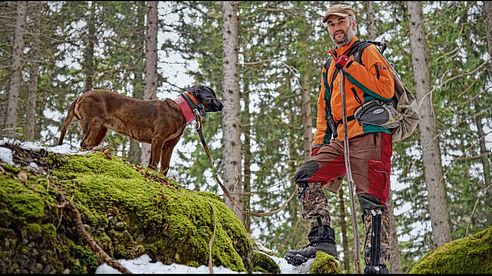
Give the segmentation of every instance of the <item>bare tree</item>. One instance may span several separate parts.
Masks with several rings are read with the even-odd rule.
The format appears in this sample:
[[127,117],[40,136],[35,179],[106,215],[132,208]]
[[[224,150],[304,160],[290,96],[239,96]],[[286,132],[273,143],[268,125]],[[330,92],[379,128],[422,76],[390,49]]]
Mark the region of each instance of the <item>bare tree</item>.
[[32,5],[32,37],[31,55],[30,76],[30,80],[28,89],[27,110],[25,125],[25,135],[27,140],[34,140],[35,136],[36,116],[36,112],[37,92],[39,69],[40,65],[39,61],[40,57],[40,49],[41,45],[40,38],[41,21],[40,23],[41,15],[42,11],[46,1],[34,2],[30,1],[28,5]]
[[[478,112],[474,117],[475,122],[477,127],[477,132],[479,137],[480,157],[483,168],[484,180],[484,187],[489,190],[488,193],[488,199],[492,198],[491,197],[492,191],[491,184],[492,186],[491,165],[489,159],[490,153],[487,149],[486,142],[486,135],[482,121],[482,116]],[[489,62],[490,67],[488,76],[492,76],[492,2],[488,1],[484,1],[484,8],[486,25],[487,41],[488,44]],[[481,103],[481,96],[474,99],[474,104],[475,110],[482,110],[483,106]],[[483,93],[486,95],[487,92]]]
[[375,20],[374,11],[374,2],[372,1],[366,1],[364,3],[366,10],[366,25],[369,39],[371,40],[375,40],[377,36]]
[[412,54],[412,62],[416,92],[416,96],[419,102],[420,119],[419,126],[422,149],[424,169],[428,195],[429,210],[432,227],[433,246],[437,247],[451,240],[450,233],[449,214],[445,187],[443,179],[443,172],[441,162],[441,157],[435,121],[435,116],[432,104],[431,83],[428,65],[427,46],[423,22],[422,2],[414,1],[408,1],[407,6],[410,19],[409,23],[410,27],[410,38]]
[[[489,58],[492,58],[492,2],[488,1],[484,1],[485,18],[486,22],[486,28],[488,47]],[[490,65],[492,68],[492,61],[489,60]]]
[[83,63],[83,70],[85,75],[84,88],[84,92],[90,91],[93,87],[94,67],[94,52],[97,41],[96,32],[96,8],[97,2],[93,1],[86,2],[89,6],[89,16],[87,20],[87,30],[84,38],[85,40],[84,56]]
[[[144,67],[143,62],[143,57],[144,53],[143,50],[142,43],[145,39],[145,14],[146,4],[143,2],[136,2],[136,9],[134,18],[136,31],[133,35],[131,50],[134,55],[135,60],[133,86],[133,97],[139,99],[143,99],[144,92],[143,79]],[[129,149],[128,158],[129,162],[136,164],[141,164],[141,152],[140,143],[130,138],[130,145]]]
[[350,266],[351,250],[349,249],[348,236],[347,234],[348,230],[346,219],[347,214],[346,213],[344,194],[343,189],[338,190],[339,215],[339,221],[341,229],[342,241],[342,246],[344,254],[343,257],[343,264],[344,270],[346,270],[348,274],[350,271]]
[[17,120],[17,105],[21,87],[22,68],[21,64],[24,47],[24,36],[26,20],[27,1],[19,1],[17,4],[17,10],[15,30],[15,35],[13,47],[13,53],[12,57],[13,61],[8,100],[7,115],[5,129],[6,135],[10,138],[15,138],[16,134]]
[[[240,199],[242,194],[241,171],[241,162],[242,160],[240,134],[241,136],[240,109],[239,78],[238,59],[238,22],[237,7],[239,2],[235,1],[222,1],[223,19],[223,28],[222,32],[223,44],[223,89],[224,105],[222,113],[223,115],[224,150],[223,154],[224,184],[233,196],[233,200],[241,207]],[[239,219],[243,222],[243,215],[238,209],[234,207],[234,203],[226,197],[225,202],[234,212]]]
[[[152,100],[157,98],[157,86],[158,82],[157,65],[157,44],[158,22],[158,1],[147,1],[147,18],[146,35],[145,58],[145,71],[144,73],[145,77],[144,100]],[[150,159],[150,153],[151,145],[143,143],[142,146],[142,151],[141,160],[143,165],[147,166]]]
[[[249,81],[246,77],[244,80],[244,87],[242,96],[244,101],[244,108],[243,127],[242,131],[244,135],[243,151],[244,165],[244,180],[244,195],[242,198],[242,206],[247,210],[249,210],[251,206],[251,184],[252,180],[251,178],[252,174],[251,170],[251,166],[253,158],[251,150],[251,115],[249,107],[250,103],[250,86]],[[243,223],[247,231],[250,232],[251,230],[251,216],[245,213]]]
[[302,102],[301,104],[303,127],[304,155],[304,159],[307,161],[310,157],[311,148],[313,136],[312,131],[312,125],[313,127],[312,119],[312,115],[311,111],[309,87],[310,81],[310,74],[306,71],[301,78],[301,92]]

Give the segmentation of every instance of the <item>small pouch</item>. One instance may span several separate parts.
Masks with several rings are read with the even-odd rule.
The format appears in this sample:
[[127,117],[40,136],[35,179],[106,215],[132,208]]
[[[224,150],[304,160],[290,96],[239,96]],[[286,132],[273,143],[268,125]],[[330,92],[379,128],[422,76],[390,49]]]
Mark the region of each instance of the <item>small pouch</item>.
[[368,124],[372,125],[381,126],[387,129],[393,129],[398,127],[402,119],[402,115],[395,109],[391,103],[387,103],[377,100],[372,100],[364,104],[355,110],[354,117],[359,123],[364,124]]

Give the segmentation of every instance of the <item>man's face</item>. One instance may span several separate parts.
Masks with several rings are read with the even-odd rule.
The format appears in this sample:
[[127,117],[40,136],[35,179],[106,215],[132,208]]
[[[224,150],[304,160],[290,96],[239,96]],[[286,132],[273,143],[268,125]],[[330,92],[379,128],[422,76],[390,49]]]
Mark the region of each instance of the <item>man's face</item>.
[[335,44],[339,45],[344,45],[348,44],[355,34],[355,20],[350,20],[349,16],[343,17],[333,15],[328,18],[326,22],[327,26],[327,29],[329,33],[330,37]]

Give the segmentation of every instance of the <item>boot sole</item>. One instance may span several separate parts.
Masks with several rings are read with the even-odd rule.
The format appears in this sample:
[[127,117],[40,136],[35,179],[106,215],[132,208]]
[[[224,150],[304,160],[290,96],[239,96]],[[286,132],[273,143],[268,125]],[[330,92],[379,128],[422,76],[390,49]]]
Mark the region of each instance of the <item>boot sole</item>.
[[285,258],[289,264],[296,266],[298,266],[306,262],[308,259],[316,257],[313,255],[309,257],[304,256],[299,254],[295,254],[287,253],[285,257]]

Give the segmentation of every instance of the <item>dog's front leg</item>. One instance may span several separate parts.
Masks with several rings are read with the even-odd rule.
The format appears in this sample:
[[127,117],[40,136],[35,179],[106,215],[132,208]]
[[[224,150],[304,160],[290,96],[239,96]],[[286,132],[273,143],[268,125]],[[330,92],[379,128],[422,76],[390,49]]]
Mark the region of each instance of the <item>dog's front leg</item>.
[[170,160],[172,155],[172,150],[173,152],[174,145],[165,144],[163,147],[161,155],[161,163],[160,161],[161,167],[161,172],[165,177],[169,169]]
[[161,155],[162,149],[164,142],[164,138],[162,137],[157,136],[152,139],[151,150],[151,154],[149,162],[149,167],[155,170],[157,170],[157,165],[159,161],[159,159]]
[[182,133],[181,131],[181,134],[169,140],[165,141],[164,145],[163,146],[161,157],[161,163],[160,161],[161,167],[161,172],[165,175],[166,175],[169,169],[170,160],[172,156],[173,150],[179,141]]

